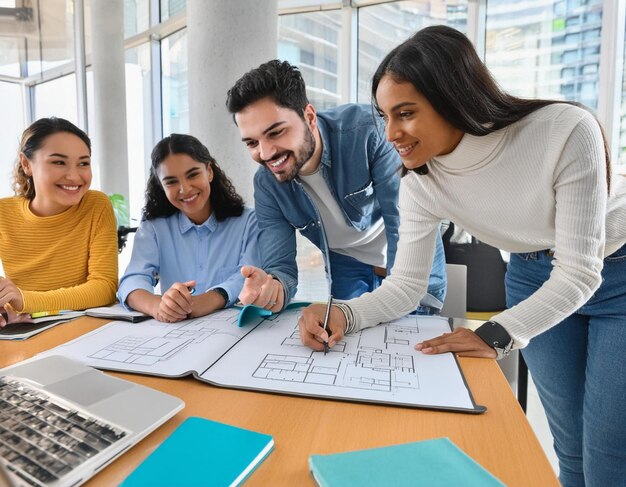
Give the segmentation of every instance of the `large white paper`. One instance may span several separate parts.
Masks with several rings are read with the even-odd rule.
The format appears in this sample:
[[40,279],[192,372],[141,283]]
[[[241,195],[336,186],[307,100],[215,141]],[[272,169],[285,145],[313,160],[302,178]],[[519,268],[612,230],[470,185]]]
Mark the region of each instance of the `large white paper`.
[[139,323],[113,322],[75,340],[44,353],[64,355],[99,368],[168,376],[179,376],[192,373],[201,380],[222,386],[330,398],[425,407],[477,410],[453,354],[425,355],[414,350],[414,344],[450,331],[447,319],[439,317],[410,316],[347,336],[326,355],[301,345],[297,322],[301,310],[291,310],[263,319],[243,328],[236,327],[237,310],[229,309],[207,316],[169,325],[152,320]]
[[43,353],[42,355],[62,355],[101,369],[125,371],[173,377],[202,372],[209,367],[246,334],[251,331],[253,327],[237,328],[238,309],[230,308],[208,316],[186,320],[173,324],[160,322],[153,319],[137,323],[114,321],[74,340]]
[[413,349],[416,343],[450,331],[447,318],[410,316],[347,336],[326,355],[302,345],[297,324],[299,313],[288,311],[269,318],[238,343],[236,347],[202,374],[200,378],[216,383],[236,387],[286,392],[296,394],[410,405],[474,409],[473,403],[458,366],[452,354],[426,355]]

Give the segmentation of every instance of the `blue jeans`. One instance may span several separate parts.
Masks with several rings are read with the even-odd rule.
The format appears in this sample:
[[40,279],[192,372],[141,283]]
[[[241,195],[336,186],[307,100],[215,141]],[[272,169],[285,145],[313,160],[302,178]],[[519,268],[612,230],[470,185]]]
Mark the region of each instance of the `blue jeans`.
[[[547,416],[560,466],[560,480],[564,487],[583,487],[626,486],[626,245],[604,260],[601,286],[585,305],[559,324],[532,339],[522,352],[534,380]],[[506,276],[507,307],[512,307],[532,294],[548,279],[552,266],[552,256],[545,251],[522,254],[512,254]]]
[[[376,274],[373,266],[360,262],[352,257],[330,251],[330,262],[332,273],[332,282],[331,291],[334,298],[342,300],[346,300],[358,297],[367,292],[371,292],[380,286],[384,278]],[[428,293],[442,303],[445,296],[445,272],[438,286],[433,285],[434,280],[439,279],[433,272],[430,278]],[[428,315],[438,314],[441,308],[434,305],[432,300],[422,299],[422,303],[417,308],[415,314]]]

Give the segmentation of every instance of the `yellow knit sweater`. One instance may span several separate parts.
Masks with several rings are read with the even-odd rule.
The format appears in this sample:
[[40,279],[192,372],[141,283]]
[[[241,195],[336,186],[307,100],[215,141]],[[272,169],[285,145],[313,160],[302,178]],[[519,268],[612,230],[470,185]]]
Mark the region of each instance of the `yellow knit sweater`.
[[118,266],[116,226],[115,217],[110,203],[106,195],[97,191],[88,191],[79,204],[58,215],[43,217],[36,216],[29,210],[29,201],[21,197],[0,198],[0,258],[6,277],[12,280],[21,290],[24,300],[23,309],[17,311],[30,313],[34,312],[67,309],[78,310],[114,303],[117,286]]

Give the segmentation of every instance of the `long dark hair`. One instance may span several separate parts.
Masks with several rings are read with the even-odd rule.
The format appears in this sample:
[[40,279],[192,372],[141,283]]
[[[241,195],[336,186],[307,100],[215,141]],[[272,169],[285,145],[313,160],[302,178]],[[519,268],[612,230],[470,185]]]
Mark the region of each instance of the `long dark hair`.
[[205,146],[196,138],[190,135],[180,134],[172,134],[160,141],[154,148],[151,154],[151,168],[145,193],[146,203],[143,209],[143,218],[149,220],[160,217],[168,217],[179,211],[176,207],[171,204],[167,198],[157,174],[158,166],[171,154],[184,154],[212,169],[214,178],[210,184],[211,190],[209,198],[213,212],[218,221],[222,221],[229,217],[239,216],[243,213],[244,205],[243,199],[236,191],[233,184],[218,165]]
[[[90,139],[85,132],[67,120],[55,117],[38,119],[24,130],[20,142],[19,149],[19,153],[23,154],[27,159],[31,160],[35,152],[39,150],[47,138],[53,134],[65,132],[76,136],[82,140],[88,148],[89,154],[91,154],[91,143]],[[13,189],[16,195],[31,200],[35,198],[35,189],[32,176],[27,175],[24,171],[18,155],[14,170]]]
[[[374,74],[372,84],[372,100],[376,108],[376,91],[383,76],[388,75],[396,81],[409,82],[425,97],[439,115],[457,129],[474,136],[483,136],[512,124],[541,108],[556,103],[567,103],[581,107],[579,103],[540,99],[524,99],[513,96],[501,90],[465,35],[449,26],[437,25],[423,29],[395,48],[385,57]],[[603,134],[607,172],[607,184],[610,184],[610,160],[606,139]],[[423,174],[428,172],[424,165],[414,171]]]

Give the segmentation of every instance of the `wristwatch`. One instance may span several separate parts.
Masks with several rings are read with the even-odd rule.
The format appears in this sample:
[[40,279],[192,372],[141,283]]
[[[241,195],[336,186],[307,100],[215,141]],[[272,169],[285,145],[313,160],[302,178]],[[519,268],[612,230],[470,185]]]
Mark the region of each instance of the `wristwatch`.
[[513,345],[513,340],[503,326],[494,321],[487,321],[475,330],[475,334],[479,336],[484,342],[495,350],[497,354],[497,359],[501,359],[509,354]]
[[220,287],[219,287],[211,289],[211,290],[217,293],[224,298],[225,302],[225,305],[227,305],[229,301],[229,297],[227,291],[224,289]]

